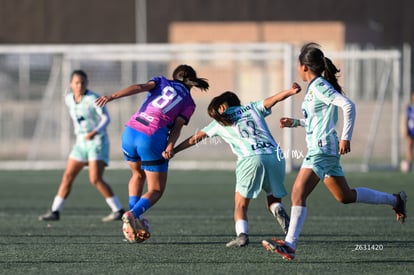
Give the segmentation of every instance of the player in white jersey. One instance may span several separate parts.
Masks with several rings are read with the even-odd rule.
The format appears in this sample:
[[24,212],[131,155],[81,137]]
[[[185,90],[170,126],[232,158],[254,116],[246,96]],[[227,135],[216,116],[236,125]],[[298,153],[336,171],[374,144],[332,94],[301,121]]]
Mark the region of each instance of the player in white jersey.
[[[307,214],[306,200],[321,179],[337,201],[345,204],[352,203],[383,204],[392,206],[400,223],[404,223],[406,216],[406,194],[402,191],[397,194],[390,194],[367,188],[350,188],[345,178],[340,162],[340,155],[349,153],[355,118],[355,107],[353,102],[343,95],[342,88],[338,83],[336,75],[339,71],[329,58],[325,57],[318,44],[310,43],[303,46],[299,57],[298,72],[303,81],[308,83],[306,94],[302,106],[304,119],[280,118],[280,127],[295,127],[300,126],[305,127],[308,151],[293,186],[292,195],[291,221],[285,240],[272,239],[273,241],[262,240],[262,244],[267,250],[280,254],[284,259],[292,260],[295,256],[296,245]],[[343,126],[341,138],[339,139],[335,129],[338,118],[338,107],[343,110]]]
[[64,173],[57,193],[53,201],[51,209],[43,215],[39,216],[39,220],[48,221],[56,221],[60,219],[60,213],[63,207],[65,201],[69,195],[74,181],[76,177],[86,164],[88,167],[90,183],[102,194],[112,211],[108,216],[102,218],[102,222],[120,220],[124,212],[121,204],[109,185],[104,181],[103,176],[104,170],[109,161],[109,141],[106,128],[110,121],[110,118],[106,108],[102,108],[95,105],[95,101],[99,96],[95,93],[87,89],[88,78],[86,73],[81,70],[75,70],[71,75],[70,85],[71,93],[67,94],[65,98],[65,102],[69,109],[69,112],[73,122],[76,140],[68,159],[66,168]]
[[289,224],[289,217],[285,211],[281,200],[287,193],[284,185],[285,173],[285,162],[283,154],[268,128],[265,118],[271,113],[271,108],[277,103],[301,91],[300,86],[294,83],[290,89],[278,93],[265,99],[242,106],[237,95],[231,92],[226,92],[212,99],[207,111],[214,120],[195,135],[190,137],[174,148],[174,154],[196,144],[205,138],[219,136],[230,145],[233,152],[237,157],[234,218],[235,224],[236,238],[226,244],[227,247],[242,247],[249,244],[248,231],[248,208],[250,200],[257,198],[262,190],[266,192],[268,209],[276,218],[286,235]]

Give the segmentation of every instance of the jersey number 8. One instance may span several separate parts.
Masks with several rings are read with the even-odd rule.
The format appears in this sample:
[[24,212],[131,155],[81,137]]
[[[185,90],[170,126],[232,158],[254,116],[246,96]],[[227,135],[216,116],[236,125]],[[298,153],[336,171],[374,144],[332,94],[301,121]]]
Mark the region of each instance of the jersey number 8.
[[[163,113],[165,113],[168,111],[178,103],[182,98],[181,96],[175,97],[177,96],[177,92],[171,86],[167,86],[162,90],[162,94],[153,100],[152,103],[153,106],[160,109],[163,109]],[[164,109],[167,106],[170,102],[172,103],[168,106],[168,108]]]

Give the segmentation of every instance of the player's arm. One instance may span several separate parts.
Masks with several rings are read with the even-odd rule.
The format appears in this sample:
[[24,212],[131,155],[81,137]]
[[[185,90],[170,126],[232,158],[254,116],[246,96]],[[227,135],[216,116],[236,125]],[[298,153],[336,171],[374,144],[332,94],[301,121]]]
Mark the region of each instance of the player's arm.
[[95,102],[97,106],[102,107],[106,105],[109,102],[116,99],[123,97],[129,96],[154,89],[156,85],[157,84],[153,81],[149,81],[149,82],[142,84],[136,84],[129,86],[114,93],[110,95],[104,96],[99,97]]
[[109,114],[106,109],[107,108],[103,108],[101,112],[98,112],[100,119],[99,124],[93,130],[88,133],[87,134],[85,138],[88,140],[90,140],[97,134],[102,131],[104,131],[109,124],[110,122],[110,118]]
[[279,122],[280,122],[280,128],[286,128],[284,127],[293,128],[300,126],[303,127],[305,126],[305,121],[303,118],[302,120],[293,118],[282,117]]
[[291,88],[277,93],[276,94],[265,99],[263,104],[266,109],[270,109],[277,103],[284,100],[289,97],[298,93],[301,91],[301,87],[295,82],[294,81]]
[[208,138],[208,136],[205,132],[201,131],[198,132],[192,136],[191,136],[182,142],[177,146],[174,149],[174,154],[175,154],[186,149],[195,145],[199,142],[206,138]]
[[356,112],[355,105],[351,100],[341,94],[337,93],[332,101],[332,104],[339,107],[343,110],[343,117],[344,121],[341,139],[339,146],[339,150],[340,154],[345,154],[351,152],[350,146],[350,142],[352,138],[352,135],[356,116]]
[[173,157],[174,155],[174,148],[175,144],[179,137],[180,136],[182,127],[186,124],[187,121],[182,117],[178,116],[180,117],[177,117],[172,128],[171,128],[169,136],[166,147],[162,154],[165,159],[169,159]]

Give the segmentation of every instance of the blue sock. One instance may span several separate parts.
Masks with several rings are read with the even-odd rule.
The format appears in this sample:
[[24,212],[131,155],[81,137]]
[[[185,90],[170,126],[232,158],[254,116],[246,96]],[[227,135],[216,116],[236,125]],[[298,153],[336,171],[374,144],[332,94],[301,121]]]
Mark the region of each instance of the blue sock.
[[129,196],[129,209],[132,209],[137,202],[139,201],[140,197],[138,196]]
[[138,218],[147,210],[151,207],[151,204],[149,200],[145,198],[141,198],[134,206],[131,210],[135,217]]

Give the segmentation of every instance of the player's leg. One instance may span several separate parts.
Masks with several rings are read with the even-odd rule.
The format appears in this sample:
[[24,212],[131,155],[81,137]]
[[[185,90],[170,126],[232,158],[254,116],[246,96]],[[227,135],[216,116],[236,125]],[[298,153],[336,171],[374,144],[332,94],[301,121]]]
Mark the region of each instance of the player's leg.
[[345,204],[352,203],[356,202],[357,196],[356,190],[350,188],[344,176],[326,176],[323,181],[325,185],[330,192],[337,201]]
[[286,212],[283,205],[282,201],[282,197],[286,196],[287,192],[285,186],[285,162],[284,158],[281,158],[276,155],[266,155],[262,157],[262,161],[266,164],[264,166],[265,172],[265,176],[263,182],[263,189],[267,194],[267,207],[270,212],[276,219],[281,228],[286,235],[288,230],[290,219],[289,215]]
[[406,205],[406,197],[405,192],[401,192],[397,194],[391,194],[369,188],[359,187],[351,190],[344,176],[331,176],[324,179],[325,184],[336,200],[342,203],[352,203],[354,202],[370,204],[386,204],[392,206],[396,213],[397,219],[400,223],[404,223],[406,216],[405,203]]
[[292,205],[290,219],[289,229],[284,241],[276,239],[270,240],[263,240],[262,244],[265,249],[271,252],[280,254],[284,258],[290,260],[294,259],[295,255],[296,245],[304,223],[306,218],[307,213],[306,202],[307,198],[317,185],[320,179],[318,175],[310,168],[305,168],[302,166],[295,180],[293,187],[291,196],[292,200]]
[[[141,182],[143,183],[144,178],[141,174],[144,170],[147,183],[147,192],[142,195],[129,211],[125,213],[123,218],[124,224],[132,222],[133,216],[136,221],[136,234],[138,240],[143,241],[150,237],[149,230],[149,223],[142,215],[160,199],[165,189],[168,171],[168,161],[162,157],[162,152],[165,148],[169,130],[167,127],[160,129],[151,136],[126,127],[123,136],[123,150],[126,158],[129,162],[131,169],[138,175],[140,174]],[[133,187],[129,189],[134,194],[142,193],[142,187]],[[130,162],[140,162],[140,167],[136,164]],[[138,179],[133,182],[140,182]]]
[[[131,169],[134,170],[134,174],[140,175],[141,179],[143,178],[142,171],[145,171],[145,175],[147,182],[147,192],[143,194],[136,204],[131,209],[131,210],[135,217],[139,218],[143,213],[160,199],[165,189],[168,171],[168,161],[162,157],[162,152],[165,150],[168,133],[168,128],[166,127],[160,129],[151,136],[136,131],[134,140],[134,144],[136,152],[135,153],[141,164],[140,168],[137,164],[130,164]],[[133,192],[142,192],[139,187]],[[129,150],[128,155],[132,154],[131,150]],[[126,151],[123,143],[124,152]]]
[[[166,186],[167,178],[167,172],[159,172],[145,171],[146,176],[147,180],[148,189],[135,204],[130,211],[126,212],[123,216],[122,219],[124,223],[123,228],[124,234],[127,240],[131,242],[142,242],[150,237],[150,228],[148,220],[142,216],[147,210],[151,207],[161,198]],[[132,232],[133,236],[130,236]]]
[[145,172],[147,180],[147,192],[143,194],[138,202],[134,206],[131,210],[134,214],[135,217],[139,217],[158,201],[162,196],[165,190],[167,179],[168,172],[155,172],[146,170]]
[[89,178],[90,182],[100,193],[104,197],[106,202],[111,209],[112,212],[109,215],[102,218],[103,222],[111,221],[120,220],[125,211],[124,210],[118,198],[114,193],[110,185],[104,180],[103,176],[106,165],[104,161],[100,160],[92,160],[88,162],[89,170]]
[[292,205],[290,219],[290,223],[288,231],[285,240],[291,247],[296,248],[296,244],[298,240],[301,231],[306,218],[307,213],[306,202],[307,198],[311,193],[317,185],[320,179],[317,175],[312,169],[308,168],[301,168],[295,180],[292,190],[291,199]]
[[226,247],[243,247],[249,245],[248,230],[248,208],[250,200],[249,198],[246,198],[238,192],[235,192],[235,196],[234,199],[235,203],[234,210],[234,218],[235,224],[236,238],[226,244]]
[[62,176],[60,184],[56,195],[52,203],[51,209],[44,214],[38,217],[39,220],[48,221],[55,221],[60,219],[60,212],[62,209],[65,202],[71,191],[72,185],[76,177],[85,165],[85,162],[82,162],[69,157],[66,166],[65,170]]
[[408,142],[407,155],[407,172],[410,171],[411,171],[412,167],[413,156],[414,142],[414,137],[410,136],[408,136],[407,139],[408,139],[407,144]]
[[277,198],[272,195],[273,194],[268,194],[266,199],[267,205],[267,207],[271,214],[276,218],[284,233],[287,234],[289,226],[290,221],[290,217],[289,216],[286,212],[282,203],[282,202],[281,198]]
[[63,199],[66,199],[69,195],[71,191],[72,185],[75,179],[81,170],[82,170],[86,163],[70,158],[69,158],[67,162],[66,168],[62,176],[61,182],[57,193],[57,196]]
[[128,165],[129,165],[131,171],[131,175],[130,179],[128,183],[129,207],[129,209],[132,209],[137,202],[138,202],[142,195],[146,178],[145,172],[141,167],[141,162],[139,161],[136,162],[128,161]]

